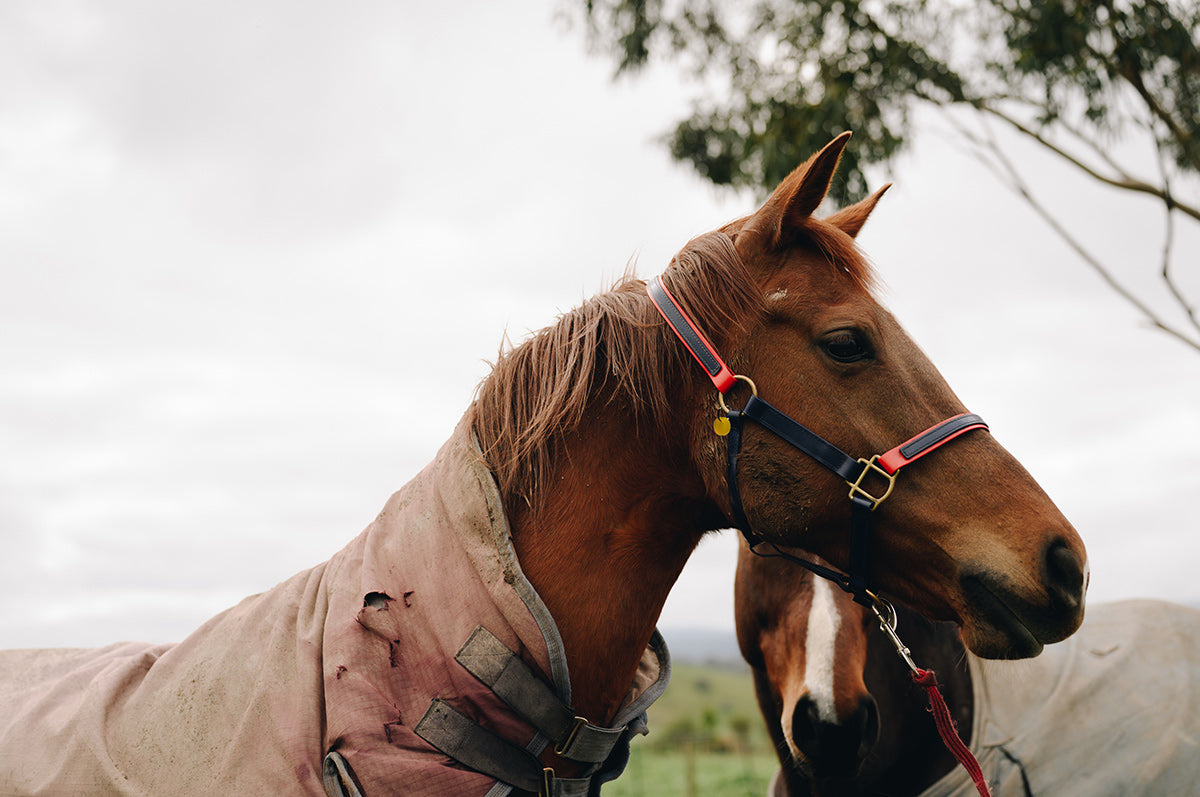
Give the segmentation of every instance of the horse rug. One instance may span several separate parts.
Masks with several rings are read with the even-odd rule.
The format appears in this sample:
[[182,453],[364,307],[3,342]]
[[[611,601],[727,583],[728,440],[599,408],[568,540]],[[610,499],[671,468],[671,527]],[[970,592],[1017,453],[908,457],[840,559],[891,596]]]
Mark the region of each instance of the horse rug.
[[[1087,797],[1196,794],[1200,778],[1200,611],[1167,602],[1141,600],[1089,606],[1082,628],[1066,641],[1046,647],[1038,658],[1020,661],[989,661],[967,654],[974,687],[974,718],[970,744],[996,797],[1043,795]],[[924,792],[921,797],[976,797],[978,791],[960,766]]]
[[[479,627],[517,656],[568,707],[571,685],[562,643],[553,619],[518,565],[499,493],[474,436],[468,413],[432,462],[388,501],[380,514],[361,534],[330,559],[230,608],[177,644],[120,643],[101,648],[0,651],[0,795],[123,795],[304,794],[507,795],[512,787],[495,777],[469,770],[426,742],[415,729],[435,701],[532,755],[540,754],[548,739],[455,660],[456,653]],[[665,688],[670,670],[667,649],[656,632],[614,723],[624,734],[591,786],[618,774],[627,760],[630,734],[646,732],[645,709]]]

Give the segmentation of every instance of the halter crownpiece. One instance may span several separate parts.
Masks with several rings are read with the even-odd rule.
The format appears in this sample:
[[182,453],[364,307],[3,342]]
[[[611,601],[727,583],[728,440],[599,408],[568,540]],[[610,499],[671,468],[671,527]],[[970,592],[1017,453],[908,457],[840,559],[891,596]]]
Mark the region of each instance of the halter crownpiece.
[[[718,422],[716,431],[727,438],[727,477],[734,521],[755,554],[780,556],[800,564],[815,573],[834,582],[862,605],[872,606],[877,599],[868,588],[866,578],[870,515],[893,491],[898,470],[971,430],[989,428],[978,415],[964,413],[938,423],[881,455],[855,459],[758,396],[756,387],[750,378],[733,372],[667,288],[661,276],[647,282],[646,289],[652,302],[672,330],[701,366],[720,393],[719,402],[728,425]],[[843,479],[850,487],[851,519],[850,575],[781,552],[772,542],[775,554],[764,554],[754,549],[765,540],[752,530],[743,508],[737,484],[737,461],[745,418],[753,421],[808,455]],[[751,394],[741,410],[730,410],[723,397],[739,380],[749,385]],[[869,492],[863,484],[872,473],[886,481],[886,488],[880,495]]]

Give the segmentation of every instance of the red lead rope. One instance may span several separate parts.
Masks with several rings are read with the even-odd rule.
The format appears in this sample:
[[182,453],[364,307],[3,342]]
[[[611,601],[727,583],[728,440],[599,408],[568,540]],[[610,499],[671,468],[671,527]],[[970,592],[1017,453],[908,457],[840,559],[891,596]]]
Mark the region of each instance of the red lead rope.
[[914,663],[909,649],[899,637],[896,630],[897,620],[895,609],[888,601],[871,594],[872,602],[870,607],[879,621],[879,628],[888,638],[912,674],[915,683],[926,689],[938,733],[948,750],[968,773],[981,797],[991,797],[990,791],[978,762],[959,736],[956,725],[939,690],[935,672],[921,668]]
[[913,672],[914,681],[927,690],[930,706],[939,735],[949,751],[967,772],[976,786],[980,797],[991,797],[990,791],[979,764],[975,757],[963,742],[957,731],[956,725],[938,688],[935,671],[917,668]]

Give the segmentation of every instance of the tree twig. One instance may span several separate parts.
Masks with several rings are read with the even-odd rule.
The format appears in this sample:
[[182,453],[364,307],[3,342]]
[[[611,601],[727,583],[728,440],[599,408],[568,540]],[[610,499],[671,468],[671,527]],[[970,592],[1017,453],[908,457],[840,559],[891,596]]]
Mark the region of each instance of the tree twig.
[[1170,185],[1170,180],[1162,145],[1157,143],[1156,150],[1165,195],[1164,204],[1165,228],[1162,261],[1161,276],[1169,291],[1187,318],[1193,328],[1200,332],[1200,321],[1197,317],[1195,307],[1182,292],[1172,274],[1172,251],[1175,233],[1174,216],[1174,205]]
[[[1062,158],[1099,182],[1121,189],[1148,194],[1164,201],[1166,200],[1164,189],[1125,175],[1115,178],[1097,171],[1089,165],[1047,139],[1036,131],[987,102],[978,102],[973,104],[976,109],[994,116]],[[1174,208],[1200,222],[1200,208],[1171,199]]]
[[[1035,196],[986,126],[987,138],[981,138],[951,120],[964,136],[989,153],[991,158],[981,159],[985,166],[992,170],[1003,183],[1016,192],[1085,263],[1114,291],[1138,310],[1150,324],[1193,349],[1200,351],[1200,339],[1193,339],[1184,332],[1167,323],[1156,312],[1125,286],[1062,225]],[[1189,318],[1195,327],[1195,317],[1188,307]]]

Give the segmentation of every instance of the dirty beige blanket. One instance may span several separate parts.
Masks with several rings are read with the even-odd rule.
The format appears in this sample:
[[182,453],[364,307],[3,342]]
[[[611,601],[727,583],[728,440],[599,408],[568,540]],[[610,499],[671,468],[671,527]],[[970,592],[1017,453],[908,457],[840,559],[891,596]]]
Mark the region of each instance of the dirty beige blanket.
[[[442,697],[513,742],[539,752],[546,742],[452,659],[476,626],[484,626],[546,679],[569,706],[570,684],[558,631],[516,562],[498,492],[465,419],[431,464],[389,500],[375,521],[333,558],[219,614],[177,645],[122,643],[99,649],[0,651],[0,794],[171,796],[232,794],[325,795],[320,769],[326,752],[336,749],[350,763],[365,795],[504,795],[510,790],[487,776],[463,770],[412,733],[434,696]],[[666,663],[649,654],[616,725],[638,715],[663,688]]]
[[[986,661],[970,655],[975,705],[971,749],[978,758],[995,797],[1052,796],[1056,797],[1181,796],[1200,794],[1200,611],[1167,602],[1140,600],[1090,606],[1081,630],[1064,642],[1049,646],[1038,658],[1024,661]],[[963,769],[958,768],[923,793],[922,797],[978,797],[973,785]]]

